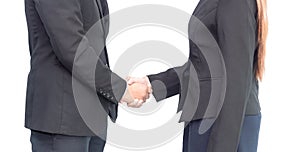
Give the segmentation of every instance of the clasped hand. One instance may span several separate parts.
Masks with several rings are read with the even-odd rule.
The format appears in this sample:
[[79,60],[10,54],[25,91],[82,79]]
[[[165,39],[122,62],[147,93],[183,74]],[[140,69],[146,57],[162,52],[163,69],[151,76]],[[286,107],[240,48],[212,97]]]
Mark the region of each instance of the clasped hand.
[[128,77],[127,80],[127,88],[121,102],[126,103],[128,107],[138,108],[142,106],[150,96],[150,95],[152,92],[152,88],[149,80],[148,77],[143,77],[139,78],[135,77]]

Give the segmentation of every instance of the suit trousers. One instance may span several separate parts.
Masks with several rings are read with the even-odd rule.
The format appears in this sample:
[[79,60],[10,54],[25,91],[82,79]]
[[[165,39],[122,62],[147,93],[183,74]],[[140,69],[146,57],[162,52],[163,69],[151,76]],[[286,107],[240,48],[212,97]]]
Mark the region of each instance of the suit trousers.
[[32,146],[32,152],[103,152],[104,147],[106,142],[102,139],[99,137],[89,137],[75,136],[71,136],[55,134],[47,133],[43,132],[35,131],[32,130],[30,139]]
[[[237,152],[257,152],[258,141],[260,126],[261,118],[261,114],[257,114],[259,115],[253,115],[245,116],[244,122],[243,125],[241,132],[240,140]],[[198,131],[202,120],[196,120],[191,122],[186,126],[184,130],[183,145],[183,152],[206,152],[207,150],[208,143],[210,136],[211,129],[210,129],[203,134],[200,135]]]

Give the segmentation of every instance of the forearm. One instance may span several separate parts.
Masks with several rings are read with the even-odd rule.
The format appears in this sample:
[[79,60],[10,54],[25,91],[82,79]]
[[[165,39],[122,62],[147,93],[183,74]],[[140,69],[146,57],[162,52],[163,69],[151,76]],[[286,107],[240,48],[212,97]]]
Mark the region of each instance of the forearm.
[[157,101],[161,101],[162,100],[170,97],[180,93],[181,86],[180,85],[180,78],[182,74],[181,69],[184,67],[183,66],[179,67],[171,68],[163,72],[156,74],[148,75],[148,77],[151,83],[153,92],[153,95]]

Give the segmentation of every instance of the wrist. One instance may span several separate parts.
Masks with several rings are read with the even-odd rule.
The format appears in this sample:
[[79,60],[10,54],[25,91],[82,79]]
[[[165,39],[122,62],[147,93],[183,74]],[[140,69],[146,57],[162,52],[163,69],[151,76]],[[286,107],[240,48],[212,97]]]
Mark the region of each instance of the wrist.
[[127,84],[125,91],[121,99],[123,101],[128,102],[133,101],[133,98],[131,94],[130,93],[129,89],[129,85]]
[[151,94],[153,92],[151,83],[148,76],[145,76],[144,78],[146,81],[148,89],[148,92]]

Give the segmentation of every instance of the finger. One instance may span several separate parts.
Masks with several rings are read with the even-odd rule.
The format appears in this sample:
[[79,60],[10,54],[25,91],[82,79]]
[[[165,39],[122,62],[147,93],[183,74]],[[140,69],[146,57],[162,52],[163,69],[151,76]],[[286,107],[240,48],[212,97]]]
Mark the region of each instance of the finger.
[[138,101],[135,106],[135,108],[138,108],[142,106],[144,102],[144,100],[138,100]]
[[128,85],[133,85],[131,84],[137,83],[146,84],[141,78],[131,77],[130,76],[130,80],[129,78],[127,82]]
[[135,106],[135,108],[138,108],[142,106],[144,102],[143,100],[139,100]]
[[132,102],[133,103],[128,103],[127,106],[130,107],[134,107],[135,104]]
[[141,104],[145,103],[146,100],[139,100],[139,104]]
[[140,100],[137,105],[136,107],[139,108],[143,105],[144,102],[141,100]]
[[135,83],[139,83],[144,84],[148,86],[147,80],[143,78],[140,78],[134,77],[130,79],[131,81],[129,82],[133,81]]
[[150,98],[150,94],[148,93],[147,92],[146,99],[146,100]]
[[143,94],[142,99],[145,101],[150,98],[150,93],[146,92],[147,93]]
[[152,87],[148,87],[147,90],[148,93],[151,94],[153,92]]
[[132,85],[134,82],[133,78],[131,76],[127,81],[128,86],[129,85]]
[[148,93],[151,94],[153,93],[153,89],[150,87],[148,87]]
[[130,103],[127,104],[127,106],[132,107],[134,107],[138,104],[139,100],[138,99],[134,99],[134,101]]
[[128,101],[124,99],[121,99],[120,103],[124,104],[125,103],[129,103],[133,101]]
[[138,108],[138,105],[136,104],[132,105],[129,105],[129,107],[134,108]]
[[126,101],[127,105],[135,103],[134,99],[133,101]]

